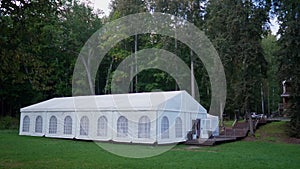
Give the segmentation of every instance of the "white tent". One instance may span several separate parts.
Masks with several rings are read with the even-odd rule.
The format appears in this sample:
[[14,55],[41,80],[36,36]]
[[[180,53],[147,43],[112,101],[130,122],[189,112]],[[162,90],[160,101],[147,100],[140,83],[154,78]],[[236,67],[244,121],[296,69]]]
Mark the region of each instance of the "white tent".
[[23,108],[21,109],[20,126],[19,135],[41,136],[61,138],[72,138],[89,140],[137,143],[162,144],[186,141],[188,132],[191,131],[193,124],[197,119],[201,121],[198,134],[199,138],[208,138],[213,131],[212,124],[218,124],[218,118],[214,116],[208,115],[206,109],[204,108],[185,91],[176,91],[172,92],[159,92],[109,95],[82,96],[58,98],[55,98]]

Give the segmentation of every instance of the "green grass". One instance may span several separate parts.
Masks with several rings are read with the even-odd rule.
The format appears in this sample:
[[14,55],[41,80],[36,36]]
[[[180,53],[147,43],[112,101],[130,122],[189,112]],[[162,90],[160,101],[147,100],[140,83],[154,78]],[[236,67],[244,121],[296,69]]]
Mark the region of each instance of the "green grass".
[[[169,151],[154,157],[138,159],[121,157],[110,153],[102,149],[93,142],[58,139],[24,136],[19,136],[17,131],[13,130],[0,130],[0,168],[161,168],[215,168],[265,168],[283,168],[296,169],[300,168],[300,145],[292,144],[288,144],[281,142],[275,142],[266,140],[244,141],[233,142],[211,147],[207,147],[191,148],[185,145],[178,145]],[[279,127],[272,123],[259,129],[261,131],[268,131],[276,133],[272,129]],[[142,148],[138,145],[131,148],[133,149]],[[118,145],[121,149],[123,145]]]
[[224,120],[224,126],[227,127],[232,127],[232,125],[234,121],[235,120]]
[[283,141],[289,138],[286,133],[286,122],[274,122],[267,125],[261,126],[255,133],[255,137],[260,140],[263,141],[280,142],[285,142]]

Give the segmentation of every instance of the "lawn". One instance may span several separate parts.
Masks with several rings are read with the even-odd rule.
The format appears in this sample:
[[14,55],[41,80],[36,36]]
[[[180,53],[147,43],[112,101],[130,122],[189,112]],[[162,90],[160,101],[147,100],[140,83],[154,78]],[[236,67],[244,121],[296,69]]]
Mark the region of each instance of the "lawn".
[[[0,168],[91,168],[180,168],[255,168],[295,168],[300,168],[300,144],[287,144],[280,140],[260,139],[260,136],[250,141],[241,141],[223,144],[212,147],[200,147],[196,148],[184,145],[178,145],[169,151],[157,156],[139,159],[120,157],[105,151],[98,146],[93,142],[58,139],[24,136],[19,136],[17,130],[0,130]],[[258,131],[262,133],[263,131],[277,133],[271,129],[278,128],[280,134],[282,129],[278,127],[284,124],[279,122],[277,126],[272,123],[262,127]],[[133,146],[133,149],[141,147],[139,146]],[[264,136],[267,134],[259,134]]]
[[227,127],[232,127],[232,125],[234,122],[234,120],[224,120],[223,123],[224,121],[224,126]]

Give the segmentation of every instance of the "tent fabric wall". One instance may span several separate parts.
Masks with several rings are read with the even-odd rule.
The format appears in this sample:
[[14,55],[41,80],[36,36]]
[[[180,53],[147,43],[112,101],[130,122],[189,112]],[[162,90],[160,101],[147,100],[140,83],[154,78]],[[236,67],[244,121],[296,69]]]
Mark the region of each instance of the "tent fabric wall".
[[[201,124],[203,128],[201,132],[201,138],[210,137],[205,130],[212,130],[210,126],[206,129],[206,120],[213,120],[215,124],[218,119],[214,116],[208,115],[205,109],[185,91],[176,91],[172,92],[137,93],[133,94],[104,95],[98,96],[83,96],[59,98],[52,99],[26,107],[21,109],[20,126],[19,135],[42,136],[60,138],[72,138],[86,140],[109,141],[133,143],[146,143],[151,144],[155,143],[162,144],[181,142],[187,140],[187,133],[191,130],[192,124],[192,120],[198,119],[202,119]],[[127,136],[118,133],[118,121],[121,116],[127,119]],[[169,134],[169,138],[163,138],[161,133],[162,127],[162,120],[165,116],[169,122],[168,130]],[[42,133],[35,132],[35,124],[38,116],[42,117]],[[142,118],[150,121],[147,124],[148,129],[139,135],[139,126],[146,126],[144,123],[138,124]],[[28,116],[30,120],[29,131],[23,131],[24,117]],[[68,122],[72,121],[72,127],[71,132],[66,133],[66,119],[68,117]],[[180,119],[182,124],[176,126],[176,119]],[[149,131],[150,135],[141,135]],[[98,123],[100,116],[103,123]],[[56,123],[56,128],[55,133],[53,126]],[[55,119],[50,124],[50,118]],[[125,126],[119,125],[119,130]],[[52,125],[51,132],[49,129]],[[183,131],[179,134],[180,129]]]
[[212,135],[214,136],[218,136],[219,134],[219,117],[217,116],[213,116],[209,114],[207,114],[207,118],[211,120],[211,127]]

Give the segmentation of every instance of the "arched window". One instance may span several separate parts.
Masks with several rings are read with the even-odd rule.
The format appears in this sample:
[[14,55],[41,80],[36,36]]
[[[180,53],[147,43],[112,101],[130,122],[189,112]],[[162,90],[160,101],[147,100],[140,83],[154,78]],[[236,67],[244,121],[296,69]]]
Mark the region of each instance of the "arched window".
[[182,121],[180,117],[177,117],[175,121],[175,137],[177,138],[180,137],[178,138],[182,137]]
[[121,116],[117,121],[117,136],[120,137],[126,137],[128,134],[128,122],[127,118],[126,118],[123,116]]
[[100,136],[107,136],[107,118],[104,116],[102,116],[98,118],[98,122],[97,135]]
[[72,134],[72,118],[70,116],[66,116],[64,120],[64,134]]
[[51,116],[50,120],[49,121],[49,134],[56,134],[57,132],[57,118],[55,116]]
[[150,138],[150,120],[147,116],[143,116],[139,119],[138,128],[138,138]]
[[169,121],[167,117],[165,115],[162,119],[161,124],[161,137],[162,139],[167,138],[169,138]]
[[89,124],[89,120],[87,116],[83,116],[80,121],[80,135],[88,135]]
[[23,126],[22,131],[25,132],[29,132],[30,120],[30,118],[26,115],[23,119]]
[[42,123],[42,118],[43,117],[39,116],[36,118],[35,127],[35,132],[38,133],[42,133],[42,127],[43,123],[42,125],[43,121]]

